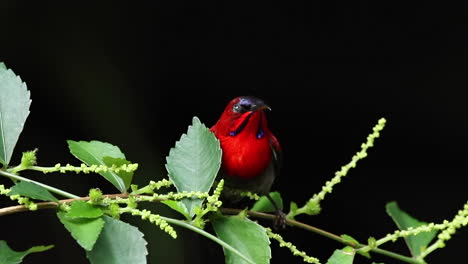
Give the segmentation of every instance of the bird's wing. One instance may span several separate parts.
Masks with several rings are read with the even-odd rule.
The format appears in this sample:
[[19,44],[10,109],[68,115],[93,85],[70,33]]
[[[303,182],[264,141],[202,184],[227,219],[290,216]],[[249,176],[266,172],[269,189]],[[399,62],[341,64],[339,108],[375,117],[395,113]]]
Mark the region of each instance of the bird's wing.
[[270,138],[270,148],[271,146],[273,160],[272,161],[274,164],[274,169],[275,177],[278,177],[279,175],[280,169],[282,165],[283,157],[282,153],[282,149],[277,138],[273,135],[271,135]]

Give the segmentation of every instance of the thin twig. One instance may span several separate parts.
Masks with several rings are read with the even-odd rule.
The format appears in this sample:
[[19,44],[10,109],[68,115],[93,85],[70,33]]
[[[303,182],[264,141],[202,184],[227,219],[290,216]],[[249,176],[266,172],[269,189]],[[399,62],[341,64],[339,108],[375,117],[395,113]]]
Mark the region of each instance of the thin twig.
[[[61,204],[66,203],[64,204],[69,203],[79,200],[85,201],[90,200],[90,197],[79,197],[81,198],[66,199],[60,200],[57,202],[42,202],[36,203],[37,207],[37,209],[49,209],[58,208]],[[30,211],[27,206],[21,205],[15,205],[17,206],[13,206],[2,208],[0,208],[0,216],[7,215],[20,212],[29,211]],[[119,197],[120,198],[127,198],[129,194],[126,193],[122,194],[117,194],[103,195],[103,197],[106,197],[111,199]]]
[[[358,250],[358,249],[367,245],[352,242],[341,237],[335,234],[329,232],[307,224],[294,220],[287,219],[286,222],[287,225],[297,227],[323,236],[336,241],[343,244],[350,246]],[[378,248],[373,248],[369,251],[379,254],[387,256],[405,262],[413,264],[423,264],[426,262],[418,260],[390,251]],[[258,212],[251,211],[247,211],[247,215],[257,218],[270,220],[274,220],[276,217],[276,215]],[[238,214],[244,210],[239,209],[225,208],[221,208],[221,213],[233,215]]]
[[79,196],[72,194],[54,187],[26,178],[23,177],[0,169],[0,175],[10,178],[10,179],[22,181],[29,182],[33,183],[42,187],[56,194],[72,199],[76,199],[80,198]]
[[[354,248],[357,249],[367,246],[363,244],[354,243],[339,236],[316,227],[294,220],[286,219],[286,225],[297,227],[323,236]],[[369,251],[386,256],[408,263],[415,264],[424,264],[425,262],[408,257],[394,252],[378,248],[373,248]],[[91,199],[88,197],[79,197],[81,198],[59,200],[59,202],[43,202],[37,203],[37,209],[50,209],[59,207],[61,203],[70,203],[74,201],[81,200],[85,201]],[[2,208],[0,210],[0,216],[11,214],[19,212],[30,211],[25,205],[18,205]],[[276,219],[276,215],[251,211],[246,211],[249,216],[261,219],[272,220]],[[242,209],[224,208],[220,208],[220,211],[225,214],[232,215],[236,215],[243,211]],[[104,197],[111,198],[128,198],[129,194],[125,193],[123,194],[116,194],[104,195]]]

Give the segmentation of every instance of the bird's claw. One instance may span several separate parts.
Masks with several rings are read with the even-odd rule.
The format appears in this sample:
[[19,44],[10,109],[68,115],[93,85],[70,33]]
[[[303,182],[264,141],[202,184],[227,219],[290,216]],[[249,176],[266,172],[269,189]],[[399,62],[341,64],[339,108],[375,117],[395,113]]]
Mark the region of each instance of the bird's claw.
[[283,229],[286,227],[287,221],[287,216],[283,211],[279,210],[277,211],[276,212],[276,217],[274,221],[274,226],[273,226],[275,230],[282,229]]

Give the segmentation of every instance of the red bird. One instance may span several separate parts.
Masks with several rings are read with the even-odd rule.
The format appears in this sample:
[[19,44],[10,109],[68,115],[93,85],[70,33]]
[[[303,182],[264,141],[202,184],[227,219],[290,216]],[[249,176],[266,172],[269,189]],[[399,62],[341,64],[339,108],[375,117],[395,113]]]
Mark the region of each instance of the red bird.
[[[215,135],[219,139],[223,153],[220,174],[225,180],[226,186],[236,189],[253,192],[262,195],[266,195],[274,205],[280,218],[285,216],[268,194],[275,178],[279,174],[279,170],[281,155],[281,148],[277,139],[269,129],[267,123],[266,115],[264,110],[270,110],[269,106],[265,104],[263,100],[249,96],[241,96],[230,101],[216,124],[210,129]],[[281,223],[284,226],[284,219],[280,219]]]

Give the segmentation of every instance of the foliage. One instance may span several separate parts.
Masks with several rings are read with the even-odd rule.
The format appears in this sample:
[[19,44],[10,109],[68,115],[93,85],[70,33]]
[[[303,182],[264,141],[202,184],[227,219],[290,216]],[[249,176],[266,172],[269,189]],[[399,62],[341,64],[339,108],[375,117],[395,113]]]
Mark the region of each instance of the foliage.
[[[271,253],[269,245],[270,243],[269,239],[264,228],[258,224],[250,220],[244,215],[239,215],[235,216],[218,216],[211,219],[214,229],[218,237],[240,251],[245,256],[254,263],[268,263],[271,257]],[[226,263],[233,264],[250,263],[242,259],[241,259],[235,254],[229,250],[225,250]]]
[[87,251],[87,256],[91,263],[127,264],[128,263],[145,263],[148,252],[146,248],[147,242],[144,240],[143,235],[136,227],[108,216],[104,216],[103,219],[105,223],[105,226],[95,245],[92,249]]
[[[400,230],[403,230],[411,228],[415,228],[427,225],[427,223],[418,220],[412,217],[408,214],[399,208],[396,202],[391,202],[386,205],[387,212],[392,218]],[[437,233],[435,230],[428,232],[422,232],[416,235],[404,237],[412,256],[415,257],[420,257],[422,252],[426,249],[427,245],[433,240]]]
[[[22,80],[3,64],[0,64],[0,161],[2,165],[0,175],[13,181],[11,186],[0,185],[0,193],[21,205],[0,209],[0,216],[21,211],[56,208],[58,220],[83,249],[90,263],[145,263],[148,252],[144,236],[138,228],[119,220],[122,214],[133,215],[156,226],[174,238],[178,237],[175,225],[197,233],[220,245],[224,249],[226,263],[251,263],[264,264],[269,263],[272,256],[269,240],[274,240],[307,263],[322,263],[318,259],[297,248],[293,243],[285,241],[281,235],[253,220],[257,218],[274,219],[275,215],[264,213],[275,211],[268,199],[249,192],[241,194],[257,201],[250,211],[230,208],[222,208],[221,194],[224,188],[224,180],[215,180],[221,163],[221,150],[218,140],[198,118],[194,117],[192,124],[170,152],[167,158],[168,179],[153,181],[142,187],[131,184],[138,164],[129,162],[119,147],[100,141],[68,141],[70,153],[83,163],[76,166],[68,164],[63,166],[59,163],[51,167],[37,166],[37,150],[23,152],[20,165],[10,166],[13,151],[29,112],[30,94]],[[315,194],[301,206],[290,200],[287,225],[306,230],[340,242],[343,246],[330,253],[330,257],[325,263],[352,263],[358,254],[371,259],[370,252],[385,255],[403,262],[423,264],[430,253],[445,246],[458,229],[468,224],[468,203],[450,221],[446,220],[441,223],[427,223],[418,220],[399,208],[395,202],[388,203],[386,207],[388,213],[399,229],[379,239],[372,237],[364,244],[347,235],[339,236],[295,220],[298,215],[315,215],[320,213],[321,203],[334,188],[367,154],[386,124],[386,119],[380,119],[359,151]],[[116,194],[104,194],[97,188],[90,189],[88,197],[82,197],[22,176],[26,171],[38,171],[44,173],[94,173],[102,176],[116,188]],[[23,252],[13,251],[5,241],[0,241],[0,263],[20,263],[25,256],[31,253],[49,250],[53,246],[35,246]],[[180,214],[181,219],[167,217],[146,209],[140,209],[144,203],[162,203]],[[402,238],[407,242],[411,257],[383,249],[382,245]],[[269,195],[282,208],[284,200],[277,191]],[[213,227],[215,235],[205,230],[207,223]],[[168,189],[173,185],[176,190]]]
[[[118,147],[112,145],[107,143],[96,141],[87,142],[83,141],[78,142],[71,140],[67,140],[70,151],[74,156],[82,161],[87,165],[95,165],[118,166],[127,165],[131,162],[125,160],[125,156]],[[121,171],[114,171],[110,170],[98,172],[116,187],[119,191],[124,192],[127,190],[130,185],[133,176],[133,172]]]
[[[179,192],[188,191],[194,191],[205,192],[209,191],[213,183],[219,169],[221,160],[221,149],[214,135],[202,124],[198,118],[194,117],[192,126],[189,126],[187,133],[182,135],[180,140],[176,143],[175,147],[171,149],[168,157],[166,166],[170,180],[172,181]],[[195,207],[200,207],[202,203],[201,199],[194,197],[189,197],[182,200],[190,216],[194,216]]]
[[24,257],[29,254],[32,253],[42,252],[50,249],[54,247],[52,245],[48,246],[35,246],[25,251],[19,252],[12,250],[5,241],[1,240],[0,241],[0,263],[5,264],[16,264],[21,263]]
[[[276,209],[266,196],[261,196],[258,200],[253,206],[250,211],[265,212],[275,212]],[[275,202],[282,211],[283,209],[283,201],[281,196],[279,192],[272,192],[271,191],[270,196]]]
[[32,182],[20,181],[13,186],[8,194],[9,196],[16,195],[20,195],[24,196],[38,200],[47,201],[58,201],[58,199],[51,194],[48,190]]
[[5,64],[0,62],[0,89],[1,93],[0,100],[0,164],[8,165],[12,156],[14,148],[16,144],[25,122],[29,114],[29,108],[31,103],[30,94],[25,83],[10,69],[6,68]]

